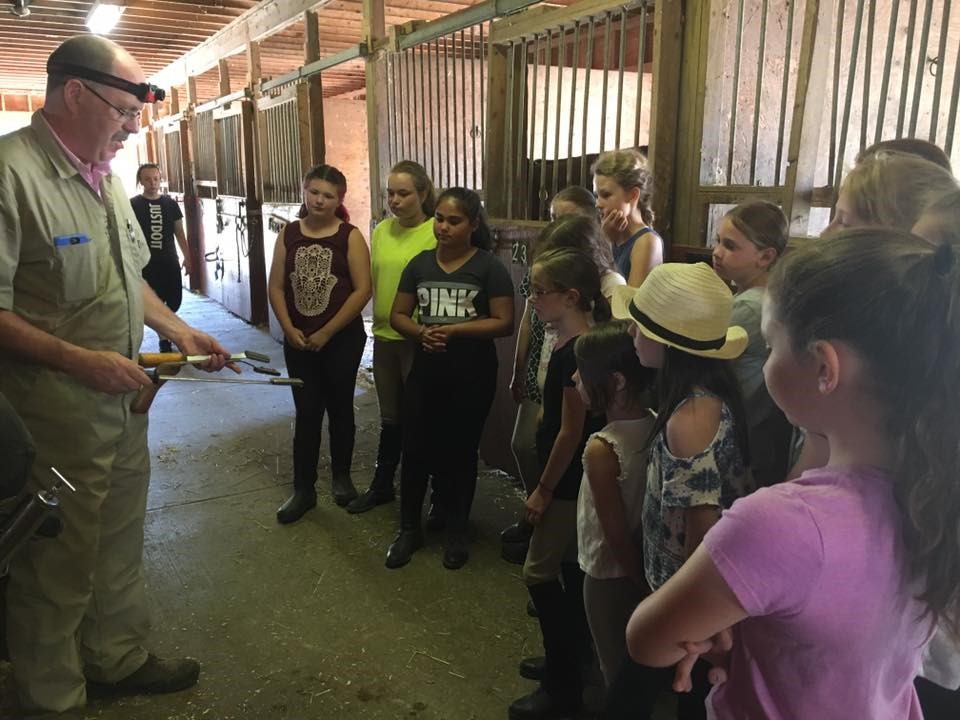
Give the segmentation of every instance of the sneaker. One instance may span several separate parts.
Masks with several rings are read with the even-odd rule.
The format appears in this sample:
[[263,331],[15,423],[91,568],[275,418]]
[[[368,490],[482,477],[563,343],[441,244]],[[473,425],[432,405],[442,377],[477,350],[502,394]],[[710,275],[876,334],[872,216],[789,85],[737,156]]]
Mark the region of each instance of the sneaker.
[[198,681],[200,666],[197,661],[190,659],[161,659],[151,653],[139,669],[116,683],[101,683],[87,680],[87,697],[109,697],[174,693],[193,687]]

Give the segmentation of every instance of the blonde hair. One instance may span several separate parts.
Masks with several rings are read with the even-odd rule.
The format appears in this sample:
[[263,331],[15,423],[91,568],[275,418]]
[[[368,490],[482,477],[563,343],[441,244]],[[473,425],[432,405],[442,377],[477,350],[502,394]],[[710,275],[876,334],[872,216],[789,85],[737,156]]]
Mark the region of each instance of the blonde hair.
[[940,192],[927,198],[917,223],[925,221],[929,224],[921,236],[927,240],[938,244],[948,242],[960,246],[960,188],[954,188],[946,192]]
[[640,192],[638,207],[644,222],[648,225],[652,225],[655,216],[651,206],[653,191],[653,176],[649,168],[646,157],[637,150],[626,149],[602,153],[591,168],[592,174],[611,178],[618,185],[626,190],[638,188]]
[[924,199],[958,188],[956,181],[948,171],[932,162],[911,154],[889,151],[882,151],[866,159],[851,170],[842,183],[841,192],[845,193],[854,214],[866,224],[908,230],[915,224],[924,207]]

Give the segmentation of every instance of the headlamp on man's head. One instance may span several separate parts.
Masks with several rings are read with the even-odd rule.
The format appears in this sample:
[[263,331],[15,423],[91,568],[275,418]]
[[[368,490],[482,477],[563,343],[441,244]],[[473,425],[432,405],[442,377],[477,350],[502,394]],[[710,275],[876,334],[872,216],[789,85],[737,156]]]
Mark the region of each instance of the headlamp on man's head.
[[85,67],[77,65],[62,63],[48,63],[47,70],[48,74],[76,77],[96,82],[125,91],[144,103],[153,103],[163,101],[166,95],[165,90],[148,83],[133,83],[122,78]]

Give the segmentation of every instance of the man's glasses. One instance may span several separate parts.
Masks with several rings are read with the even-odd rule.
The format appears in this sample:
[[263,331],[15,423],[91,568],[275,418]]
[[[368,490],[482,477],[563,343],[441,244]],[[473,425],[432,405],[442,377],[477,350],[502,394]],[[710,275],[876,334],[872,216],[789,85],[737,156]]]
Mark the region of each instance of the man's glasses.
[[134,120],[139,121],[142,113],[142,109],[132,110],[125,110],[115,105],[87,84],[81,81],[81,85],[102,101],[118,112],[125,121]]

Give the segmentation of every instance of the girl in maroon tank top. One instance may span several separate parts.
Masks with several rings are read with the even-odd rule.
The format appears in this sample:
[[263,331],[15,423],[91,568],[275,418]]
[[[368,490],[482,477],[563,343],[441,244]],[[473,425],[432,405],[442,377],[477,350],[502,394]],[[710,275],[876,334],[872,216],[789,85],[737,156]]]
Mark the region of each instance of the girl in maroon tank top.
[[345,505],[357,495],[350,477],[355,431],[353,403],[357,372],[366,339],[361,313],[371,296],[370,258],[367,243],[360,231],[348,222],[349,216],[342,203],[347,184],[342,172],[327,164],[314,167],[304,178],[301,218],[285,226],[278,235],[268,285],[270,304],[284,332],[284,352],[289,375],[304,380],[303,387],[292,389],[296,411],[294,442],[294,493],[277,511],[277,520],[284,524],[296,521],[316,504],[316,483],[323,415],[328,415],[333,499],[339,505]]

